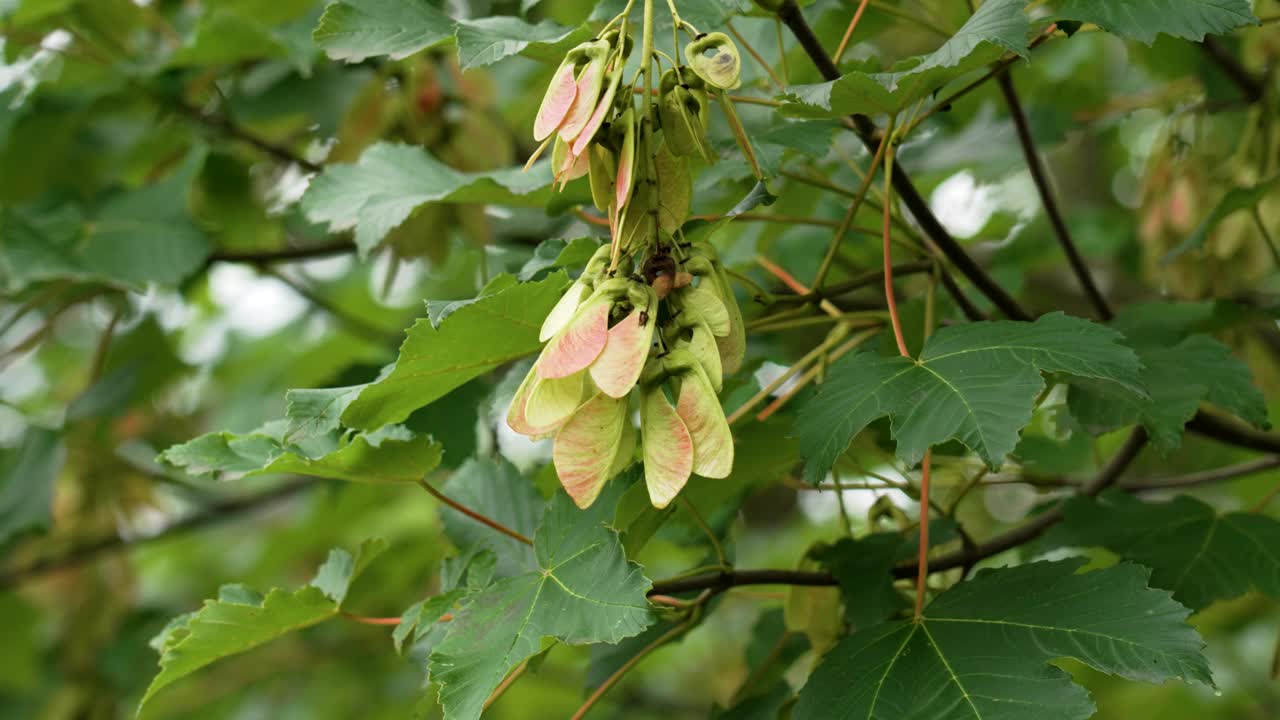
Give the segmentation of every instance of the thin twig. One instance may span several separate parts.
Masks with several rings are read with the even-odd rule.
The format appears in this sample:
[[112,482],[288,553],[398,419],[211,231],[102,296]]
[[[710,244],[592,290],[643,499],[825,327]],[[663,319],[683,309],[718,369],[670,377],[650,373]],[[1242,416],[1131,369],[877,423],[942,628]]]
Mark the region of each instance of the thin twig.
[[180,534],[231,519],[245,512],[260,510],[316,486],[312,480],[299,480],[256,495],[214,503],[149,535],[136,537],[114,535],[83,543],[57,556],[42,558],[0,574],[0,589],[8,588],[26,580],[59,570],[70,568],[92,560],[105,553],[122,549],[130,549],[141,545],[172,538]]
[[731,567],[723,548],[716,535],[703,516],[688,497],[686,493],[679,496],[684,506],[694,518],[695,522],[706,536],[714,551],[721,566],[726,567]]
[[243,142],[266,154],[284,162],[296,164],[309,172],[317,173],[323,170],[323,165],[313,162],[289,149],[258,136],[242,127],[228,116],[206,113],[200,109],[184,101],[178,101],[175,106],[179,113],[204,125],[219,131],[230,137]]
[[503,695],[524,673],[527,669],[529,661],[525,660],[512,671],[495,689],[486,700],[481,709],[487,709]]
[[417,484],[431,495],[441,502],[462,514],[526,545],[532,546],[533,542],[530,538],[503,524],[467,507],[445,495],[424,479],[420,479]]
[[1206,36],[1200,44],[1201,48],[1209,58],[1215,62],[1224,73],[1241,92],[1245,100],[1251,104],[1261,100],[1265,92],[1265,85],[1240,63],[1238,59],[1213,36]]
[[1052,227],[1074,273],[1100,318],[1107,323],[1115,316],[1112,309],[1095,282],[1083,257],[1071,236],[1050,183],[1046,169],[1035,145],[1029,122],[1009,73],[999,75],[998,83],[1007,105],[1030,173]]
[[[836,584],[835,576],[826,572],[765,569],[761,570],[737,570],[654,582],[651,593],[670,595],[685,592],[705,590],[722,591],[732,587],[747,585],[782,585],[827,586]],[[938,558],[930,563],[932,573],[971,565],[978,561],[1023,544],[1037,537],[1063,518],[1060,504],[1023,524],[986,542]],[[1080,495],[1094,496],[1116,483],[1125,470],[1131,465],[1147,442],[1147,435],[1139,428],[1133,432],[1115,455],[1093,480],[1080,488]],[[893,571],[894,577],[902,579],[916,577],[918,568],[918,563],[896,566]]]
[[356,245],[349,239],[340,239],[324,243],[293,248],[285,248],[276,250],[246,251],[223,250],[212,253],[206,261],[206,265],[221,262],[263,265],[277,263],[303,261],[356,252]]
[[571,720],[581,720],[609,690],[617,684],[625,674],[651,653],[690,629],[696,621],[694,616],[672,628],[657,638],[639,651],[601,683],[572,716]]
[[838,65],[861,18],[870,0],[861,0],[837,48],[832,57],[834,63]]
[[743,36],[734,27],[731,22],[725,21],[726,28],[736,41],[745,48],[748,53],[765,71],[770,79],[776,90],[780,92],[785,89],[785,84],[769,64]]

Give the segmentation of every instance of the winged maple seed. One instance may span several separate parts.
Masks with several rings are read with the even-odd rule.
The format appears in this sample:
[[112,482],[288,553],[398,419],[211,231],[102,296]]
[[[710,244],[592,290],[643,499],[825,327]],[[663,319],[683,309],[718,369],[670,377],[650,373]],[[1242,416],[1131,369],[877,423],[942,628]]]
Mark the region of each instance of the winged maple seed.
[[[514,430],[534,438],[554,437],[553,461],[565,490],[581,508],[591,505],[607,481],[640,457],[651,502],[661,508],[672,502],[693,474],[716,478],[726,477],[733,467],[733,441],[717,395],[726,375],[742,367],[746,339],[741,313],[713,247],[704,243],[676,243],[692,202],[691,155],[715,162],[706,134],[709,122],[708,87],[722,91],[737,87],[740,62],[736,47],[724,33],[696,33],[683,52],[689,64],[670,68],[660,79],[655,104],[647,72],[643,88],[622,85],[624,68],[633,47],[626,19],[619,15],[600,36],[570,49],[551,78],[534,122],[534,138],[541,143],[529,164],[551,145],[551,169],[558,187],[588,175],[593,204],[607,215],[611,242],[598,250],[545,319],[539,335],[545,347],[514,396],[506,421]],[[639,410],[639,443],[632,419]]]
[[[665,508],[694,474],[712,478],[727,477],[733,466],[733,442],[718,396],[725,367],[741,365],[741,355],[725,356],[718,341],[729,338],[742,321],[734,298],[722,282],[712,249],[695,243],[680,262],[662,252],[652,252],[640,274],[609,273],[610,245],[601,247],[545,319],[540,334],[546,345],[519,387],[508,410],[507,422],[513,430],[534,438],[554,437],[552,459],[564,488],[579,506],[587,507],[597,498],[605,483],[635,461],[638,447],[652,504]],[[632,419],[633,397],[640,414],[639,443]]]

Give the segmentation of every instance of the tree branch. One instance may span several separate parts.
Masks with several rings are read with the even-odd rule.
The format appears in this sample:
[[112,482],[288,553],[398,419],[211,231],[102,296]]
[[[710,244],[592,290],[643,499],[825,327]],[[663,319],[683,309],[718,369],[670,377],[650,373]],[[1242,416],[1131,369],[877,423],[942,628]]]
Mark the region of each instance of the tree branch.
[[349,239],[339,239],[324,243],[299,247],[260,251],[240,251],[226,250],[213,252],[206,261],[206,266],[219,262],[244,263],[262,265],[280,262],[291,262],[322,258],[354,252],[357,246]]
[[1114,317],[1113,311],[1096,284],[1079,250],[1071,236],[1050,183],[1046,169],[1035,145],[1028,120],[1009,73],[999,74],[997,82],[1008,106],[1027,165],[1055,234],[1066,255],[1072,269],[1098,315],[1103,321],[1108,322]]
[[1219,41],[1213,36],[1206,36],[1199,46],[1210,59],[1214,61],[1224,73],[1240,90],[1246,101],[1251,104],[1256,103],[1262,99],[1266,86],[1241,64],[1228,49],[1221,45]]
[[206,126],[216,130],[232,138],[243,142],[266,154],[284,162],[296,164],[306,170],[315,173],[323,170],[323,165],[311,161],[289,149],[258,136],[242,127],[228,116],[208,113],[184,101],[177,101],[176,106],[179,113]]
[[[940,223],[906,172],[895,172],[894,188],[926,235],[959,271],[963,274],[998,308],[1010,319],[1031,320],[1031,316],[973,260]],[[840,78],[840,73],[804,18],[794,0],[785,0],[776,14],[791,31],[825,79],[831,81]],[[864,115],[854,114],[850,118],[859,137],[873,154],[878,150],[879,143],[884,139],[872,120]]]
[[215,503],[150,535],[134,538],[114,535],[83,543],[58,556],[38,559],[28,564],[0,573],[0,589],[6,589],[32,578],[51,572],[70,568],[92,560],[105,553],[122,549],[128,549],[152,542],[171,538],[177,535],[231,519],[242,513],[259,510],[292,497],[316,485],[312,480],[298,480],[259,494]]
[[[672,594],[707,589],[719,592],[736,586],[767,584],[819,586],[836,585],[836,579],[831,573],[823,572],[780,570],[747,570],[712,573],[673,580],[655,582],[651,594]],[[930,571],[934,572],[967,566],[1033,540],[1062,519],[1062,502],[1025,523],[990,540],[937,558],[929,563]],[[1081,488],[1078,495],[1088,497],[1095,496],[1116,483],[1146,445],[1148,438],[1144,430],[1135,429],[1121,448],[1095,478]],[[913,577],[917,571],[916,563],[896,566],[893,570],[893,577],[901,579]]]

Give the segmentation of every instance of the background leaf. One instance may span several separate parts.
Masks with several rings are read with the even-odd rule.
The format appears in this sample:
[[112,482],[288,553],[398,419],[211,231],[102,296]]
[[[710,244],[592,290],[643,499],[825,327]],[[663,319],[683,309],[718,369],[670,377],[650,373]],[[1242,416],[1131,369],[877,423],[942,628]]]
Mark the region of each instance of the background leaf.
[[1135,565],[1124,565],[1083,574],[1075,574],[1084,561],[1070,560],[983,571],[939,596],[925,610],[921,620],[887,623],[854,633],[828,654],[801,692],[794,714],[796,720],[921,717],[935,720],[1027,717],[1032,705],[1036,717],[1057,720],[1083,720],[1095,711],[1085,690],[1073,684],[1065,672],[1046,663],[1057,658],[1071,657],[1102,671],[1154,683],[1174,676],[1211,684],[1200,638],[1184,621],[1188,612],[1165,593],[1146,588],[1146,571]]
[[471,598],[450,624],[447,635],[431,654],[431,678],[440,687],[439,696],[447,720],[479,719],[484,701],[511,668],[537,652],[544,636],[572,644],[603,642],[614,643],[643,631],[654,620],[645,596],[651,586],[638,567],[627,561],[616,533],[603,525],[606,510],[598,503],[587,511],[580,511],[562,491],[549,504],[535,536],[536,565],[529,572],[499,581]]
[[1254,588],[1275,597],[1280,597],[1280,522],[1264,515],[1242,512],[1221,514],[1203,502],[1183,494],[1168,502],[1144,502],[1126,493],[1114,491],[1095,499],[1073,498],[1064,505],[1065,523],[1054,531],[1053,541],[1078,546],[1100,546],[1152,569],[1151,585],[1172,591],[1174,599],[1194,610],[1202,610],[1217,600],[1232,599]]
[[1017,443],[1019,431],[1030,421],[1033,402],[1044,387],[1041,371],[1097,380],[1140,394],[1139,363],[1133,352],[1120,344],[1118,332],[1055,312],[1032,323],[982,322],[942,329],[928,340],[918,361],[863,352],[846,358],[832,366],[827,382],[801,407],[795,429],[805,461],[805,479],[819,483],[855,435],[877,418],[890,416],[898,456],[911,465],[919,461],[927,448],[955,438],[980,455],[991,467],[997,467]]

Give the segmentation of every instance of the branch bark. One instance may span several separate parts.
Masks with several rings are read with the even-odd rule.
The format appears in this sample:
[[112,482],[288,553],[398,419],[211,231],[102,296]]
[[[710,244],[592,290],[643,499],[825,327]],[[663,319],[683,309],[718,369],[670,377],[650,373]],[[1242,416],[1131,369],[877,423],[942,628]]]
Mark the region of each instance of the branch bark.
[[[837,584],[832,573],[822,572],[779,570],[746,570],[712,573],[674,580],[655,582],[650,594],[672,594],[707,589],[719,592],[736,586],[766,584],[824,586]],[[977,562],[1033,540],[1062,519],[1062,502],[1023,524],[989,540],[937,558],[929,563],[930,572],[970,566]],[[1091,497],[1116,484],[1147,444],[1148,438],[1144,430],[1138,429],[1133,431],[1124,444],[1095,478],[1081,488],[1079,495]],[[914,577],[919,567],[915,562],[893,568],[893,577],[901,579]]]
[[107,552],[135,547],[145,544],[171,538],[183,533],[199,529],[234,518],[243,513],[261,510],[316,486],[312,480],[298,480],[259,494],[215,503],[148,536],[132,538],[115,535],[83,543],[60,555],[38,559],[27,564],[0,573],[0,590],[9,588],[32,578],[56,571],[70,568],[90,561]]
[[1008,107],[1029,170],[1055,234],[1066,255],[1072,270],[1101,320],[1109,322],[1114,316],[1111,307],[1097,286],[1079,250],[1071,236],[1051,185],[1046,168],[1036,148],[1028,120],[1016,90],[1010,73],[1003,73],[998,76],[997,81]]

